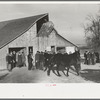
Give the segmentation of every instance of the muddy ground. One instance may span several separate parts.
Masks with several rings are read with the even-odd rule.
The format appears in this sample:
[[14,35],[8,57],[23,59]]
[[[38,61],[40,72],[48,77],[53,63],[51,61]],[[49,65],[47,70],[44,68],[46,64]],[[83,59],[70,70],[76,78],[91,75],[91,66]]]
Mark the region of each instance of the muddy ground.
[[[69,77],[65,76],[62,71],[60,71],[61,77],[59,77],[52,72],[51,71],[51,75],[49,76],[47,76],[47,72],[45,72],[42,70],[38,70],[36,69],[29,71],[27,67],[23,67],[19,68],[17,67],[12,70],[12,72],[9,72],[6,70],[0,72],[0,83],[99,83],[100,81],[100,64],[92,65],[87,65],[81,64],[81,71],[79,76],[77,76],[76,72],[72,70],[70,70],[69,75]],[[67,72],[65,71],[64,71],[65,73]]]

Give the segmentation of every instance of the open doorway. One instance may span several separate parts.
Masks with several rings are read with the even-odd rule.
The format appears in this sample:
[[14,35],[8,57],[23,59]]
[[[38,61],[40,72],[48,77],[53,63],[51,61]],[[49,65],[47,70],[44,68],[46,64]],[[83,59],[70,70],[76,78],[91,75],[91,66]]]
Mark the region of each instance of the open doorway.
[[51,50],[54,54],[55,50],[55,46],[51,46]]
[[33,53],[33,46],[29,46],[29,51],[28,49],[29,53]]
[[56,51],[61,53],[65,53],[66,50],[65,47],[58,47],[57,46]]
[[[26,47],[10,47],[12,48],[8,48],[8,51],[9,53],[12,52],[12,56],[13,56],[16,63],[16,66],[19,67],[26,66]],[[15,52],[15,53],[14,54],[14,52]]]
[[9,53],[15,51],[16,53],[21,52],[25,52],[26,51],[26,47],[10,47],[12,48],[8,48],[8,51]]

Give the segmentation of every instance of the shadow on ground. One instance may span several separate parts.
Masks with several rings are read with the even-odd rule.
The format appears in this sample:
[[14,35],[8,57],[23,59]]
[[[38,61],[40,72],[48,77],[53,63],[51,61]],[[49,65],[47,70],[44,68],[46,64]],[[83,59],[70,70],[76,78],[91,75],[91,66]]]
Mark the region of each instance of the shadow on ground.
[[3,74],[5,75],[0,76],[0,80],[4,79],[8,74],[7,72],[6,74]]
[[84,78],[84,79],[88,81],[92,81],[95,82],[100,83],[100,70],[98,69],[85,69],[80,72],[80,76]]
[[[61,66],[59,68],[59,73],[62,71],[65,76],[67,76],[67,67]],[[71,66],[69,72],[70,73],[71,73],[77,76],[76,70],[75,70],[74,66]],[[56,69],[57,71],[57,67],[53,67],[52,70],[52,71],[56,76],[60,76],[58,75]]]

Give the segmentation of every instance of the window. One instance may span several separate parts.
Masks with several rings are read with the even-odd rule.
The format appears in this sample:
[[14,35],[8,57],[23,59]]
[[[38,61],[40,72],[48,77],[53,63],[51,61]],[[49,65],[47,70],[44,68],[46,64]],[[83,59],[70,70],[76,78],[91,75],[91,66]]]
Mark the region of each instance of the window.
[[30,52],[33,53],[33,46],[30,46],[29,49],[29,54]]

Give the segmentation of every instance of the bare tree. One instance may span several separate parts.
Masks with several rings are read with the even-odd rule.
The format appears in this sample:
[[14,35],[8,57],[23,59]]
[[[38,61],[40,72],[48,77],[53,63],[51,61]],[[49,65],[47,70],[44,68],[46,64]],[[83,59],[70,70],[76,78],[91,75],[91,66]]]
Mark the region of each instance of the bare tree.
[[99,47],[100,47],[100,16],[98,15],[95,16],[95,17],[92,15],[88,15],[87,18],[88,22],[87,22],[85,26],[84,24],[85,37],[86,35],[86,41],[88,45],[89,46],[95,49]]

